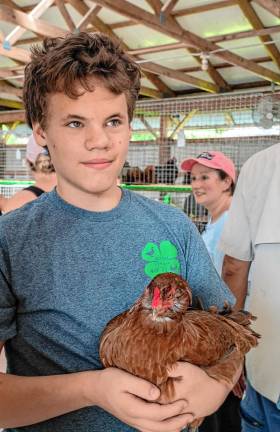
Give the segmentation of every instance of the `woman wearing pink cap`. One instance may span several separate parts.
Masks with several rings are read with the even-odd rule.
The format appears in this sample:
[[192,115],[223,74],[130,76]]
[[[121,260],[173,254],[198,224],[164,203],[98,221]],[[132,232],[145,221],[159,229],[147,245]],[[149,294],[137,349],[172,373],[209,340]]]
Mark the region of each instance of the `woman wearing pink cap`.
[[[217,272],[221,275],[224,253],[218,247],[219,241],[231,202],[234,190],[236,178],[235,166],[231,159],[225,156],[222,152],[216,151],[207,151],[194,158],[184,160],[181,164],[181,169],[191,173],[191,183],[193,193],[196,203],[204,206],[208,211],[209,219],[202,236],[212,260],[216,268]],[[207,417],[199,429],[200,432],[239,432],[241,429],[241,423],[239,411],[240,399],[231,393],[217,412],[212,415]]]

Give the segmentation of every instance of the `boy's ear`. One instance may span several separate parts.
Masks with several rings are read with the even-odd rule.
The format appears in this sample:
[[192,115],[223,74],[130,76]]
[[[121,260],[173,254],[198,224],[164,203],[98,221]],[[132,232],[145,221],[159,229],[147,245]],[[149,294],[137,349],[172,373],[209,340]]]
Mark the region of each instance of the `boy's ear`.
[[44,147],[47,145],[46,140],[45,134],[41,126],[37,123],[36,123],[32,125],[33,133],[34,137],[36,142],[39,146]]

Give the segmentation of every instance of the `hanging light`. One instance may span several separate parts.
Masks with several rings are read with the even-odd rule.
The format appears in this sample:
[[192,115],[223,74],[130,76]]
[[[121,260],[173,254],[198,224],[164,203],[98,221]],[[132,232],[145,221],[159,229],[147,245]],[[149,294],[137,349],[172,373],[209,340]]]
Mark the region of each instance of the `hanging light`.
[[206,52],[202,52],[200,55],[201,63],[201,67],[202,71],[207,71],[209,63],[210,54]]

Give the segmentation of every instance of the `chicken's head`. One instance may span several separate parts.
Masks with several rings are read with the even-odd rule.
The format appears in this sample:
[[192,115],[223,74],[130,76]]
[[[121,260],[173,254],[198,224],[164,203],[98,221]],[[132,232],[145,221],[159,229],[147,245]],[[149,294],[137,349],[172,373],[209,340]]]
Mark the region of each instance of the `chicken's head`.
[[153,278],[147,287],[145,292],[146,302],[148,302],[153,314],[154,319],[167,317],[171,318],[175,315],[185,312],[191,303],[192,301],[192,294],[187,282],[180,276],[174,273],[169,272],[160,274]]

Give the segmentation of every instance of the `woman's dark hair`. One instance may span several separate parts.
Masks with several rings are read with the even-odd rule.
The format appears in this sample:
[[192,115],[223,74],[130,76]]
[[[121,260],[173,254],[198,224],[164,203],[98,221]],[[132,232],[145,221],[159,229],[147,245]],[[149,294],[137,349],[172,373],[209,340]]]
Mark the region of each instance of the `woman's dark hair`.
[[228,176],[231,180],[232,181],[230,186],[227,191],[229,191],[231,196],[233,195],[235,188],[235,184],[229,175],[222,170],[218,169],[215,171],[217,171],[220,178],[222,180],[226,179]]
[[133,112],[140,88],[140,69],[133,59],[126,54],[119,44],[105,34],[81,32],[77,34],[70,34],[65,37],[49,38],[44,40],[42,46],[36,45],[31,48],[31,62],[25,67],[25,79],[23,91],[23,99],[26,110],[26,120],[30,127],[37,122],[44,130],[47,126],[48,106],[48,96],[53,93],[62,92],[71,98],[76,99],[84,92],[78,90],[79,84],[86,91],[93,91],[95,83],[92,77],[113,93],[117,95],[124,93],[127,101],[129,121],[132,120]]

